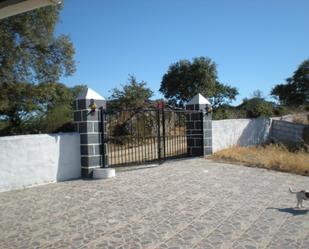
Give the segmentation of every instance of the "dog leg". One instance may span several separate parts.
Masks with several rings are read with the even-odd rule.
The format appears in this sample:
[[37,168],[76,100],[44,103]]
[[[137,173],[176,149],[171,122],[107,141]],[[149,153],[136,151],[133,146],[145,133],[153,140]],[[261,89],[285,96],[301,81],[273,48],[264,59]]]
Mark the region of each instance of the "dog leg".
[[303,207],[302,203],[302,199],[300,199],[298,200],[299,204],[298,207],[299,205],[301,209]]
[[300,208],[301,204],[301,202],[298,198],[297,200],[297,204],[296,208]]

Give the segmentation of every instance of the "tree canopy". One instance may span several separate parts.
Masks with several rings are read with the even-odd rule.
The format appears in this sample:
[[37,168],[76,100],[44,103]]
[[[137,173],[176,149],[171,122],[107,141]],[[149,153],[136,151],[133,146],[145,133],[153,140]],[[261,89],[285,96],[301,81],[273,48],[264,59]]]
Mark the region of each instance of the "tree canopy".
[[58,82],[61,76],[68,76],[73,74],[75,70],[74,53],[73,45],[69,37],[65,35],[55,36],[54,31],[61,10],[61,6],[49,6],[33,10],[25,13],[0,20],[0,131],[2,135],[44,132],[51,132],[60,128],[67,122],[71,121],[72,117],[72,104],[75,96],[83,86],[78,86],[71,89]]
[[134,76],[130,75],[129,74],[128,82],[124,85],[122,85],[122,89],[115,88],[111,90],[110,104],[109,108],[114,109],[112,108],[121,109],[140,109],[146,107],[149,105],[150,99],[153,95],[153,93],[150,88],[146,87],[147,83],[143,81],[139,82],[138,82]]
[[205,97],[209,99],[215,108],[234,99],[238,93],[237,89],[228,85],[223,84],[218,81],[216,65],[210,58],[202,57],[195,57],[192,61],[186,60],[180,60],[177,62],[170,65],[168,71],[164,74],[159,91],[163,93],[165,98],[171,103],[181,105],[188,101],[197,94],[200,93]]
[[279,100],[281,104],[295,106],[305,105],[309,105],[309,59],[301,63],[297,70],[294,72],[293,76],[287,79],[285,84],[278,84],[272,89],[271,94]]
[[274,111],[274,107],[272,102],[267,101],[263,98],[258,97],[254,97],[250,99],[245,98],[240,106],[238,106],[238,108],[241,112],[243,110],[246,114],[246,118],[268,117],[272,116]]
[[73,45],[68,36],[62,35],[55,37],[54,32],[55,26],[58,20],[60,10],[61,6],[50,6],[41,8],[18,15],[0,20],[0,83],[8,83],[25,82],[29,83],[46,82],[57,82],[62,75],[68,76],[73,74],[75,70],[75,64],[73,59],[74,53]]
[[68,88],[64,84],[58,83],[42,83],[38,84],[22,83],[13,83],[15,84],[2,83],[0,89],[0,112],[1,122],[5,124],[0,127],[0,135],[9,135],[33,133],[46,133],[58,131],[65,131],[73,129],[72,125],[68,124],[72,121],[72,103],[85,86],[76,86],[72,88]]
[[140,110],[148,107],[152,104],[150,99],[153,95],[153,93],[144,81],[138,82],[134,76],[129,75],[128,82],[124,85],[122,85],[120,89],[114,88],[111,92],[111,96],[109,99],[107,109],[111,110],[115,109],[118,113],[117,117],[116,124],[111,128],[114,135],[118,135],[123,136],[129,134],[129,130],[138,129],[142,128],[143,123],[148,119],[147,114],[142,113],[139,117],[143,117],[137,121],[137,127],[132,127],[129,121],[137,115],[140,111]]

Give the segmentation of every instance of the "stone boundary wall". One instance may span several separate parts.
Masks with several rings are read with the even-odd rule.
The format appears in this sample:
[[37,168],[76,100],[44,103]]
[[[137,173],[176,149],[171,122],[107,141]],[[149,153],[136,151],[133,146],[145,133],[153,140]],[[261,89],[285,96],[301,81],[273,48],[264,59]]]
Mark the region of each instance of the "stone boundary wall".
[[60,133],[58,134],[49,134],[27,135],[0,137],[0,192],[15,189],[17,189],[59,181],[62,181],[81,177],[80,152],[80,138],[79,133]]
[[217,120],[213,120],[212,125],[212,131],[213,153],[236,145],[243,146],[249,146],[254,145],[261,144],[267,141],[270,132],[271,126],[271,120],[264,118],[259,118],[255,119],[237,119]]
[[298,144],[303,142],[303,131],[305,127],[308,127],[308,125],[298,124],[290,122],[278,120],[272,120],[272,126],[270,135],[270,139],[274,140],[276,142]]

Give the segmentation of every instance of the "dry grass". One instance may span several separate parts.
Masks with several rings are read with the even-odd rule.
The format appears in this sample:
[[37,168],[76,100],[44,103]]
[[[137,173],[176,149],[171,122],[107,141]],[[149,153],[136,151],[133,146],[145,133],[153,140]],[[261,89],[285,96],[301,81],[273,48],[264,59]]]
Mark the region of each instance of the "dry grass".
[[291,152],[285,147],[281,145],[271,144],[270,145],[251,147],[234,147],[220,151],[216,153],[211,158],[217,160],[222,160],[232,162],[239,162],[244,164],[248,166],[252,166],[259,167],[287,172],[290,172],[303,175],[309,175],[309,154],[303,151]]
[[290,122],[301,124],[308,125],[309,123],[309,113],[293,113],[295,114],[286,115],[287,117],[290,116],[291,120],[286,120],[288,121],[292,121]]
[[300,124],[309,125],[309,114],[306,118],[306,116],[297,116],[293,117],[292,122],[295,123]]

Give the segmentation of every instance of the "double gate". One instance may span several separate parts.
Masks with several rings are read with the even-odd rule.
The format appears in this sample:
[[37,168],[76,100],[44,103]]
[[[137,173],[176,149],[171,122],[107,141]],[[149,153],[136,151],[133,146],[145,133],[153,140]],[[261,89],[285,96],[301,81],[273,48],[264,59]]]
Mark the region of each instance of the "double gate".
[[142,110],[102,111],[106,122],[104,122],[106,132],[104,137],[107,159],[107,165],[112,166],[143,164],[154,162],[160,162],[167,159],[172,158],[187,157],[186,110],[158,109],[144,109]]

